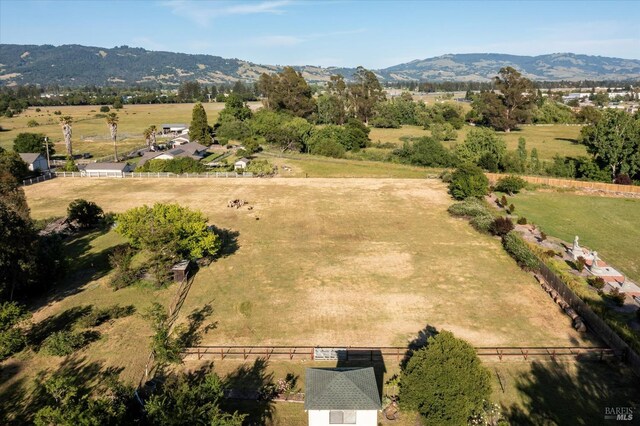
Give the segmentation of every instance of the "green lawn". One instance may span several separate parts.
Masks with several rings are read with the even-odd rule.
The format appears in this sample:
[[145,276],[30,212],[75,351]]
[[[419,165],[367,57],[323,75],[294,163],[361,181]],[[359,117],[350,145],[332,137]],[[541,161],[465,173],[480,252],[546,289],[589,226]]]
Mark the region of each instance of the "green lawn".
[[540,225],[545,232],[571,243],[575,235],[579,235],[581,244],[599,253],[605,261],[613,265],[636,282],[640,281],[640,199],[624,198],[613,198],[583,195],[569,192],[543,191],[539,190],[534,192],[528,191],[510,198],[516,207],[516,212],[527,217],[529,221]]

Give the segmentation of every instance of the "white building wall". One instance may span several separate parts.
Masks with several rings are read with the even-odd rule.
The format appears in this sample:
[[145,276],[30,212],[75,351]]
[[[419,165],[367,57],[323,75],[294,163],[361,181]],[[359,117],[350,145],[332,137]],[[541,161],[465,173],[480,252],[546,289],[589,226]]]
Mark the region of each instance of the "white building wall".
[[[356,421],[355,426],[377,426],[377,410],[358,410],[356,413]],[[308,413],[309,426],[330,426],[329,417],[329,410],[309,410]]]

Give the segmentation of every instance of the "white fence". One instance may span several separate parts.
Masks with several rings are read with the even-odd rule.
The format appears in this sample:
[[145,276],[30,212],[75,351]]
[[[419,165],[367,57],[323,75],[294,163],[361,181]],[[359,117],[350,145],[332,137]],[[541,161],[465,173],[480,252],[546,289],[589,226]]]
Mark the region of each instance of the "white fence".
[[57,176],[53,173],[49,172],[39,176],[23,180],[22,184],[25,186],[52,179]]
[[250,172],[236,173],[238,172],[220,172],[198,173],[190,173],[178,174],[163,172],[120,172],[116,171],[112,172],[92,172],[80,171],[78,172],[56,172],[53,174],[57,177],[99,177],[122,178],[250,178],[254,176],[254,174]]

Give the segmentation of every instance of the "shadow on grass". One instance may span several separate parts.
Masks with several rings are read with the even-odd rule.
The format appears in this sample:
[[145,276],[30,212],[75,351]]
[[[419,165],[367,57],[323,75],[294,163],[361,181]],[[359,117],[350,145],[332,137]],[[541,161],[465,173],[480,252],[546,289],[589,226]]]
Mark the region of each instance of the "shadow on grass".
[[575,367],[575,371],[570,371],[569,366],[557,363],[549,363],[533,362],[530,372],[522,373],[516,380],[515,387],[520,394],[523,401],[523,405],[513,405],[504,409],[506,417],[511,424],[526,425],[556,424],[560,425],[567,424],[578,425],[605,424],[605,408],[610,407],[635,407],[634,414],[638,412],[640,405],[640,384],[637,377],[628,369],[619,363],[601,362],[578,362],[569,365]]
[[217,321],[211,322],[203,327],[204,322],[213,314],[213,309],[210,303],[206,303],[202,308],[193,310],[187,319],[188,321],[185,327],[181,327],[178,331],[178,340],[183,347],[191,347],[196,346],[201,342],[203,334],[206,334],[217,327]]
[[579,144],[579,141],[577,140],[578,139],[568,138],[557,137],[553,139],[559,141],[565,141],[570,142],[573,144]]
[[47,318],[33,325],[28,333],[28,343],[36,350],[38,350],[43,341],[50,335],[55,332],[71,330],[76,322],[81,318],[90,313],[92,309],[92,305],[87,305],[85,306],[78,306],[70,308],[56,315]]
[[238,241],[239,233],[240,232],[225,228],[220,228],[214,225],[211,225],[210,228],[216,235],[218,235],[221,241],[221,246],[219,250],[212,260],[227,257],[233,254],[239,250],[239,246]]
[[[45,406],[53,403],[45,391],[44,384],[49,378],[65,376],[71,377],[73,385],[78,387],[78,395],[88,395],[94,386],[106,382],[112,378],[117,378],[124,368],[118,367],[106,367],[100,362],[88,362],[85,357],[72,357],[67,358],[55,371],[47,369],[37,373],[33,383],[28,383],[24,377],[8,386],[0,395],[0,419],[3,425],[17,425],[32,424],[36,413]],[[3,381],[5,380],[5,372],[3,367],[1,374]]]
[[401,370],[405,368],[413,353],[418,350],[427,346],[428,339],[437,335],[439,331],[433,326],[427,324],[423,329],[419,331],[414,339],[409,342],[407,349],[402,360],[400,363]]
[[239,367],[228,375],[225,380],[225,388],[229,390],[223,403],[225,411],[229,412],[238,411],[239,413],[248,415],[243,424],[254,425],[259,425],[268,424],[273,418],[274,407],[270,392],[264,392],[274,381],[273,373],[267,373],[266,370],[268,364],[266,360],[258,357],[252,365],[244,364]]
[[48,304],[62,300],[67,297],[81,292],[84,285],[90,282],[101,278],[110,272],[111,268],[109,264],[108,256],[119,246],[105,248],[98,252],[90,252],[92,241],[108,232],[108,228],[102,228],[82,232],[71,237],[64,241],[64,246],[65,256],[68,260],[68,273],[58,284],[50,288],[46,294],[30,304],[31,308],[35,310]]

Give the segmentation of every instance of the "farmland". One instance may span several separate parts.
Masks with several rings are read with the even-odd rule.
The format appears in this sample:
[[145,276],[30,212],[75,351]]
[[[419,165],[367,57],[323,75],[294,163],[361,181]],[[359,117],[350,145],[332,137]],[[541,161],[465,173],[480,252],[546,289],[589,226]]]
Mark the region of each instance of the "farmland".
[[[62,116],[68,115],[74,118],[73,131],[73,146],[76,153],[88,152],[97,157],[111,154],[113,149],[105,119],[100,115],[99,106],[83,106],[43,107],[39,113],[33,107],[13,118],[0,117],[0,125],[5,131],[0,132],[0,147],[10,149],[14,139],[20,132],[32,132],[43,133],[56,144],[57,153],[64,153],[64,144],[58,120],[59,116],[53,113],[60,110]],[[118,146],[122,153],[145,144],[142,132],[152,124],[159,125],[163,123],[190,123],[193,104],[154,104],[152,105],[126,105],[122,110],[115,110],[120,118],[118,129]],[[574,156],[587,155],[584,146],[577,143],[581,126],[549,125],[547,126],[523,126],[520,130],[507,133],[498,132],[506,141],[508,150],[516,149],[519,137],[524,137],[527,142],[527,149],[537,148],[541,160],[550,160],[557,154],[561,156]],[[373,143],[391,143],[401,147],[403,138],[429,136],[430,132],[419,126],[407,126],[396,129],[386,129],[372,128],[369,136]],[[216,121],[219,112],[224,107],[224,103],[204,103],[210,124]],[[463,141],[471,126],[466,126],[459,131],[457,140],[443,143],[449,147]],[[249,104],[254,110],[262,106],[260,102],[254,102]],[[32,119],[40,124],[36,127],[28,127],[27,124]]]
[[[476,233],[465,221],[451,218],[445,210],[451,202],[440,181],[420,179],[220,179],[140,180],[60,178],[24,188],[34,219],[65,215],[67,203],[80,196],[96,202],[107,211],[120,212],[145,203],[174,202],[203,211],[214,225],[236,233],[235,251],[199,270],[177,320],[184,324],[188,315],[209,304],[213,328],[202,336],[201,344],[271,345],[405,345],[428,326],[448,330],[478,346],[564,346],[601,344],[590,335],[579,334],[531,276],[521,271],[502,249],[498,240]],[[134,305],[138,313],[100,326],[101,338],[69,360],[27,351],[3,365],[1,392],[15,410],[24,409],[33,381],[42,370],[54,370],[73,361],[87,368],[117,368],[125,382],[136,383],[143,371],[149,349],[150,325],[141,315],[154,300],[168,306],[176,286],[160,289],[137,285],[114,292],[108,285],[109,269],[105,255],[124,240],[112,230],[79,234],[66,243],[73,260],[71,273],[64,285],[35,304],[34,322],[49,321],[82,306]],[[577,365],[487,362],[493,373],[494,399],[504,405],[515,418],[540,410],[541,387],[561,385],[579,391],[588,391],[594,400],[627,397],[634,386],[625,373],[611,373],[622,366],[589,365],[588,376],[603,383],[599,389],[588,389],[582,379],[586,373]],[[557,403],[545,413],[557,421],[595,415],[599,407],[589,403],[578,411]],[[304,413],[299,407],[277,403],[272,410],[274,424],[302,424]],[[302,377],[306,362],[271,361],[263,373],[278,378],[289,372]],[[244,365],[235,360],[214,363],[219,374],[232,376]],[[227,208],[227,200],[238,198],[248,200],[253,210]],[[399,371],[394,359],[385,363],[386,378]],[[185,369],[196,368],[197,362],[186,361]],[[297,160],[285,159],[291,165]]]

